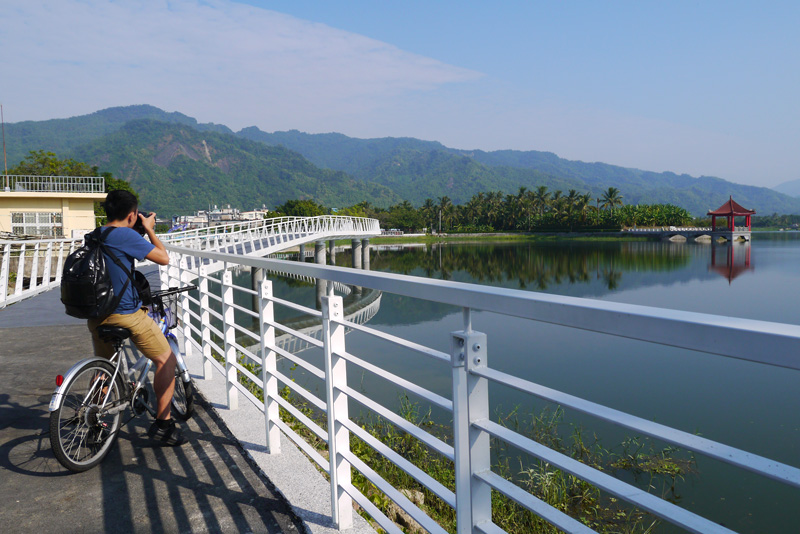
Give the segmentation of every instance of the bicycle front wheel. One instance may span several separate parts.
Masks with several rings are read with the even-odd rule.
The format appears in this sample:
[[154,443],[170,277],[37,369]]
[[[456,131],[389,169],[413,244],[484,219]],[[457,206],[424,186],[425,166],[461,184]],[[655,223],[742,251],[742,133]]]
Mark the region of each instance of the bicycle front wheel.
[[89,362],[81,368],[63,389],[64,398],[59,408],[50,414],[50,435],[51,447],[58,461],[69,470],[77,472],[85,471],[99,464],[109,452],[117,438],[123,406],[121,387],[118,380],[112,382],[114,368],[109,362]]
[[[191,380],[185,382],[182,377],[182,373],[179,364],[176,368],[174,391],[172,401],[172,412],[175,417],[181,420],[185,421],[189,419],[193,413],[194,405],[194,389]],[[171,336],[167,338],[173,354],[182,362],[182,353],[179,348],[176,340]]]

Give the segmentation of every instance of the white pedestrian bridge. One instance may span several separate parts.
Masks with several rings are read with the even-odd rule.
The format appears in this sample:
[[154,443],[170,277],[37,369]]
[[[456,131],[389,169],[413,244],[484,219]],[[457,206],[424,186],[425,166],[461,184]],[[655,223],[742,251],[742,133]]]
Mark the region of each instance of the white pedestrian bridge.
[[[493,411],[493,393],[500,386],[619,427],[634,436],[646,436],[779,484],[789,500],[800,495],[800,460],[777,461],[698,435],[689,424],[672,427],[551,388],[531,377],[492,367],[492,331],[483,325],[487,313],[533,324],[541,322],[644,342],[643,358],[648,344],[669,345],[722,368],[742,360],[795,373],[800,369],[800,326],[438,280],[334,266],[261,257],[278,237],[251,227],[169,237],[170,265],[161,271],[163,285],[196,284],[200,289],[182,295],[179,314],[190,368],[200,371],[201,392],[216,385],[220,410],[243,416],[242,428],[252,455],[265,457],[265,471],[272,478],[269,465],[290,452],[288,442],[300,449],[329,478],[324,482],[328,503],[324,512],[311,509],[298,489],[298,471],[274,475],[273,482],[297,507],[298,514],[317,526],[322,513],[336,529],[345,530],[364,522],[354,512],[353,501],[389,533],[403,532],[386,514],[385,503],[394,503],[427,532],[446,533],[452,525],[439,525],[410,493],[385,481],[351,445],[353,436],[408,474],[429,499],[436,499],[453,509],[458,533],[503,533],[493,521],[493,495],[500,494],[516,503],[520,513],[532,513],[563,532],[594,532],[586,522],[546,503],[547,496],[535,494],[491,467],[496,447],[513,447],[531,466],[564,472],[683,531],[698,533],[730,533],[729,518],[716,515],[700,516],[689,503],[668,501],[644,484],[593,468],[501,423]],[[352,319],[336,286],[453,306],[462,310],[460,328],[427,333],[426,339],[409,339]],[[354,378],[366,376],[388,381],[422,404],[449,414],[449,428],[444,436],[417,425],[364,393]],[[365,408],[453,467],[454,480],[443,480],[419,468],[365,429],[350,414]],[[423,373],[442,387],[435,392],[408,376],[381,368],[374,354],[362,351],[344,335],[349,329],[425,359]],[[321,282],[320,310],[274,296],[270,270]],[[275,319],[280,308],[293,310],[319,322],[318,336]],[[296,382],[277,364],[281,357],[315,378],[323,385],[315,390]],[[315,350],[313,357],[299,358],[285,336],[293,336]],[[280,393],[286,388],[322,416],[314,419]],[[310,227],[293,220],[296,240],[319,243],[324,239],[295,229]],[[369,480],[374,491],[365,496],[354,484],[354,471]],[[374,224],[365,222],[347,233],[347,238],[364,239]],[[302,437],[298,424],[326,448],[321,450]],[[254,274],[246,281],[232,275],[233,268],[248,269]],[[537,339],[530,339],[530,353],[519,357],[536,358]],[[255,307],[241,306],[241,297],[255,300]],[[435,338],[448,350],[429,346]],[[360,264],[370,256],[367,245]],[[738,391],[728,392],[733,401]]]

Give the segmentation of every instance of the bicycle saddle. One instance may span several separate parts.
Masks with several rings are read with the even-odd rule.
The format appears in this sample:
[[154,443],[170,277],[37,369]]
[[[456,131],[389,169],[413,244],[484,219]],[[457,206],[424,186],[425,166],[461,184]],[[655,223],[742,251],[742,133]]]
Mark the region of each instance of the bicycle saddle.
[[97,329],[98,336],[104,341],[109,342],[118,341],[122,341],[129,338],[131,334],[130,330],[124,327],[107,325],[99,325]]

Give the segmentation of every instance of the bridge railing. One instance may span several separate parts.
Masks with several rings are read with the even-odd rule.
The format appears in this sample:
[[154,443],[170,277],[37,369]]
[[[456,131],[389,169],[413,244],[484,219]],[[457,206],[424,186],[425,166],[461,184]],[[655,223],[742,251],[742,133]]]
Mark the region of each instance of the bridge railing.
[[375,219],[345,216],[326,216],[312,217],[281,217],[256,221],[233,222],[227,224],[159,235],[163,242],[177,244],[181,242],[196,249],[219,250],[232,244],[247,241],[251,242],[272,237],[279,237],[288,241],[294,236],[319,235],[323,240],[327,236],[346,236],[380,235],[379,221]]
[[[350,436],[355,436],[406,473],[455,510],[457,532],[503,532],[492,521],[492,491],[498,491],[557,528],[567,532],[593,532],[584,523],[547,504],[490,468],[494,443],[503,442],[530,457],[561,470],[689,532],[715,533],[732,532],[719,524],[727,518],[706,518],[534,441],[492,420],[489,384],[504,386],[717,460],[800,489],[800,469],[546,387],[529,376],[517,376],[492,367],[487,345],[493,333],[473,330],[473,311],[477,310],[713,354],[773,366],[800,370],[800,326],[671,310],[304,263],[248,257],[169,246],[172,262],[161,274],[164,284],[196,283],[200,289],[195,296],[184,294],[181,311],[187,350],[202,354],[206,379],[217,369],[226,381],[229,408],[237,409],[240,394],[263,411],[266,423],[265,445],[272,455],[280,452],[279,431],[284,433],[331,477],[331,517],[340,530],[351,526],[354,500],[388,532],[402,532],[352,482],[355,469],[429,532],[447,532],[400,491],[373,471],[350,447]],[[234,283],[230,269],[211,277],[203,265],[218,262],[317,278],[462,308],[462,330],[439,334],[451,344],[447,352],[344,319],[342,297],[327,295],[320,312],[274,296],[268,279],[256,289]],[[452,415],[451,442],[427,432],[348,384],[347,374],[369,372],[405,390],[408,394]],[[349,414],[356,402],[422,443],[429,451],[451,463],[455,474],[454,486],[449,488],[365,431]],[[376,365],[369,354],[356,354],[345,342],[344,329],[351,329],[429,358],[425,374],[450,384],[445,397]],[[322,319],[322,340],[309,338],[275,321],[275,307],[286,307]],[[314,364],[276,346],[275,331],[288,332],[321,349],[321,360]],[[279,356],[324,382],[324,395],[318,396],[281,372],[276,363]],[[279,415],[279,408],[286,411],[329,447],[327,457],[304,440]],[[278,393],[285,386],[326,417],[320,425]],[[252,312],[236,304],[236,293],[257,298],[258,308]],[[249,339],[261,349],[253,352],[242,340]],[[254,387],[244,387],[242,378]]]
[[83,244],[83,238],[74,239],[16,240],[0,240],[0,308],[32,296],[60,285],[63,266],[66,257]]

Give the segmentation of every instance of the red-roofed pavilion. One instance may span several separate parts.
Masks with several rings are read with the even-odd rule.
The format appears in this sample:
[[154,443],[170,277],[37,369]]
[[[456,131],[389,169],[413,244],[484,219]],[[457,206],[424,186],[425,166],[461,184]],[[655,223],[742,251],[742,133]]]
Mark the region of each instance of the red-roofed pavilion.
[[745,216],[745,224],[748,232],[751,231],[751,216],[756,213],[755,210],[748,210],[732,200],[732,195],[731,198],[716,210],[710,211],[706,214],[712,216],[712,229],[716,229],[716,218],[723,216],[727,218],[727,226],[729,231],[735,231],[735,217],[740,216]]

